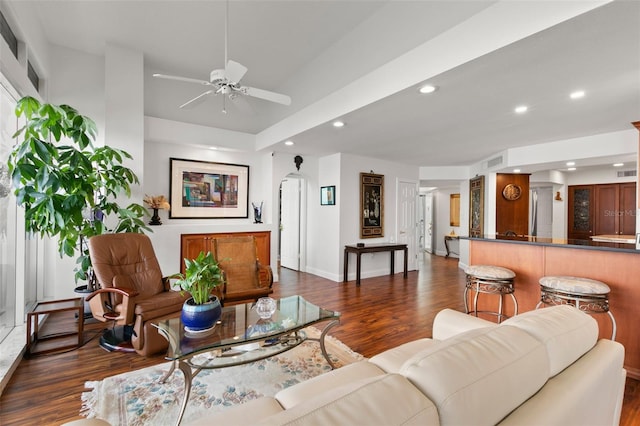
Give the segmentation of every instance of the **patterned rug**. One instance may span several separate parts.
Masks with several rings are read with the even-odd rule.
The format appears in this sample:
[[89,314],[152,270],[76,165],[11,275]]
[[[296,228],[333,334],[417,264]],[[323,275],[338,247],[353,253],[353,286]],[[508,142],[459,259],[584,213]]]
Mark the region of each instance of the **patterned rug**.
[[[204,370],[194,377],[187,407],[183,419],[185,423],[231,406],[264,396],[272,396],[283,389],[329,371],[330,367],[322,355],[318,342],[306,341],[296,348],[275,356],[244,365],[220,369]],[[114,425],[175,425],[183,395],[183,375],[177,369],[163,385],[159,380],[169,368],[170,362],[155,366],[106,378],[101,381],[86,382],[85,387],[92,390],[82,394],[83,405],[81,415],[103,419]],[[353,351],[337,339],[326,336],[326,349],[335,365],[342,366],[363,359],[361,355]],[[319,337],[319,331],[312,326],[304,330],[309,337]]]

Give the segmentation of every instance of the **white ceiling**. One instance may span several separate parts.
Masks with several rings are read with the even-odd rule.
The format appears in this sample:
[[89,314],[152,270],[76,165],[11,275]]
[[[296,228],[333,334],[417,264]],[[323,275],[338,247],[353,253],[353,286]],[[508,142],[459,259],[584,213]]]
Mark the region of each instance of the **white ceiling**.
[[[472,18],[496,5],[494,1],[385,1],[353,0],[261,1],[231,0],[229,7],[229,58],[249,67],[242,84],[287,94],[293,98],[291,107],[244,97],[227,104],[228,114],[223,114],[220,94],[190,109],[176,108],[205,90],[198,85],[152,78],[156,72],[206,79],[212,69],[224,67],[224,1],[84,1],[54,0],[31,2],[49,42],[103,56],[106,43],[113,43],[145,53],[145,115],[249,133],[258,135],[258,148],[302,154],[326,155],[339,151],[421,166],[471,165],[507,148],[528,145],[631,128],[630,122],[640,120],[640,1],[617,0],[433,76],[425,73],[425,79],[439,87],[433,95],[419,95],[416,84],[401,86],[391,94],[364,101],[352,99],[346,87],[427,42],[435,43],[449,29],[470,24]],[[336,98],[353,107],[323,113],[321,123],[308,118],[315,107]],[[503,32],[514,32],[518,23],[504,22],[503,27],[485,28],[483,33],[467,34],[469,42]],[[434,62],[446,60],[464,46],[448,46]],[[585,89],[586,97],[576,102],[568,99],[569,91]],[[338,131],[324,121],[340,117],[347,125]],[[514,106],[523,103],[529,105],[529,112],[521,117],[513,113]],[[284,147],[284,138],[294,140],[294,147]],[[522,2],[522,8],[533,2]]]

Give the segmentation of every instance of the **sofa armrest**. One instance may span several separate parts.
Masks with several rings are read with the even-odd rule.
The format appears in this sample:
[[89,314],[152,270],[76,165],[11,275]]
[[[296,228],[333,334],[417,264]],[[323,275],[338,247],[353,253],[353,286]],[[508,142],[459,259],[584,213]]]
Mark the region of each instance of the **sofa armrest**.
[[432,336],[434,340],[444,340],[464,332],[474,329],[487,327],[498,326],[495,323],[467,314],[450,309],[444,309],[437,314],[434,320],[433,327],[433,334]]
[[619,425],[621,407],[623,402],[626,372],[623,367],[625,349],[620,343],[601,338],[593,348],[559,374],[548,380],[544,387],[500,422],[499,426],[576,425]]

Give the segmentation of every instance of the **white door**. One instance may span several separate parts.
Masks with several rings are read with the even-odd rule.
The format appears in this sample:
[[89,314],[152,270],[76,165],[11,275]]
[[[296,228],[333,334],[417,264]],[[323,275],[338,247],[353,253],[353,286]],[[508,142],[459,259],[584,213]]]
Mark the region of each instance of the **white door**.
[[281,200],[280,239],[280,258],[281,266],[293,270],[300,270],[300,187],[301,183],[300,179],[288,177],[281,182]]
[[425,234],[424,251],[429,253],[433,253],[433,194],[429,193],[424,196],[425,208],[425,221],[424,225],[425,229],[424,232]]
[[403,243],[408,245],[408,270],[417,270],[417,211],[418,189],[417,182],[403,181],[399,181],[398,186],[397,226],[398,232],[398,243]]

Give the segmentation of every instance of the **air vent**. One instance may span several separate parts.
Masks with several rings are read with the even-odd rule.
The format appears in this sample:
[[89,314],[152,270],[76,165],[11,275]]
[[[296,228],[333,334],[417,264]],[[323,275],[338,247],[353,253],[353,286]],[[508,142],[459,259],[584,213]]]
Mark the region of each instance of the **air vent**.
[[504,157],[500,156],[492,159],[488,160],[487,165],[488,168],[491,168],[502,164],[503,162],[503,158]]
[[617,173],[617,177],[621,178],[624,177],[630,177],[637,176],[637,171],[635,170],[627,170],[623,171],[618,171]]

